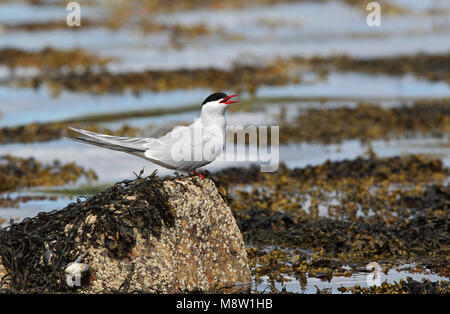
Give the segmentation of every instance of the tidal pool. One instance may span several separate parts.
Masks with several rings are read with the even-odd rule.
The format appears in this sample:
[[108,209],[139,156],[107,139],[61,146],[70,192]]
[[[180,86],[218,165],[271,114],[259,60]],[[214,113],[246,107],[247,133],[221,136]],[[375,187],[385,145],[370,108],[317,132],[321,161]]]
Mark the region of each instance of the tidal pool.
[[303,280],[292,277],[287,279],[287,281],[282,283],[272,280],[266,276],[260,278],[257,282],[253,282],[252,287],[252,292],[257,293],[277,293],[281,292],[314,294],[318,292],[318,290],[326,290],[327,293],[339,294],[341,293],[338,289],[342,287],[352,287],[356,285],[363,287],[367,287],[385,282],[392,284],[401,282],[399,280],[405,280],[409,277],[419,282],[423,279],[427,279],[433,282],[445,280],[449,278],[433,274],[423,274],[400,270],[400,269],[411,265],[407,264],[395,268],[389,269],[387,273],[379,273],[380,279],[380,283],[373,283],[373,273],[369,272],[361,272],[352,274],[350,277],[334,277],[330,280],[321,278],[308,277]]

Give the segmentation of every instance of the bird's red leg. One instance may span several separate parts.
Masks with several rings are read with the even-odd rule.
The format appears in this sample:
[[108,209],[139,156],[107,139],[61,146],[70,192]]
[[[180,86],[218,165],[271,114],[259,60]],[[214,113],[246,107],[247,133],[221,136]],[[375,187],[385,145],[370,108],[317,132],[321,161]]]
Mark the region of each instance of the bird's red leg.
[[205,179],[205,176],[199,173],[194,170],[194,172],[193,170],[194,175],[200,176],[201,179]]

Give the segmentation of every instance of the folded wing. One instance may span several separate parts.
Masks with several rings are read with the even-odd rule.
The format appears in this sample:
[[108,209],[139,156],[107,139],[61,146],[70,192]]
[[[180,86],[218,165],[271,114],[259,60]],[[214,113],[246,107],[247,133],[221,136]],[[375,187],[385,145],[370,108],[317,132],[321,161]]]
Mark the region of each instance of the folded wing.
[[[113,150],[120,151],[135,155],[146,159],[154,163],[170,169],[185,171],[192,171],[211,162],[203,159],[201,155],[200,158],[194,158],[194,151],[198,150],[202,151],[204,145],[214,139],[213,135],[204,132],[200,141],[194,141],[192,136],[194,131],[194,127],[178,127],[162,137],[158,138],[141,138],[121,137],[108,135],[70,127],[70,129],[82,135],[81,137],[72,138],[74,141],[97,146]],[[191,154],[190,158],[182,157],[176,153],[185,148],[191,149]]]

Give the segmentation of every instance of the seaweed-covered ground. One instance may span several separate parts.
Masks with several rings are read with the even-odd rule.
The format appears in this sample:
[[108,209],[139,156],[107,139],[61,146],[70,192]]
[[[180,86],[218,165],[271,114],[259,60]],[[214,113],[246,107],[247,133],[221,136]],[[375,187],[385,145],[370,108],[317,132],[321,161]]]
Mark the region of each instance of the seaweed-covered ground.
[[[112,73],[102,68],[111,60],[90,55],[82,50],[62,51],[57,51],[47,48],[39,52],[33,53],[8,49],[0,51],[0,64],[6,64],[12,69],[19,67],[37,67],[41,69],[41,75],[29,77],[17,77],[7,82],[22,87],[38,88],[44,85],[50,88],[52,93],[55,97],[65,90],[73,92],[84,92],[96,94],[132,92],[138,94],[147,91],[166,91],[178,89],[180,85],[187,89],[200,88],[210,88],[214,90],[232,89],[238,93],[248,93],[254,96],[261,86],[279,86],[302,82],[303,78],[302,73],[317,75],[317,80],[325,80],[328,73],[335,71],[342,72],[356,72],[397,76],[409,74],[431,81],[441,81],[450,82],[450,54],[434,55],[419,54],[412,56],[408,55],[397,57],[382,57],[366,59],[337,56],[314,58],[293,57],[286,59],[278,59],[258,65],[241,64],[237,59],[231,69],[218,69],[214,68],[198,69],[154,70],[135,72]],[[93,71],[92,66],[97,66],[104,70]],[[64,66],[65,72],[58,71]]]
[[[450,237],[448,231],[450,203],[449,169],[443,166],[442,161],[414,155],[386,158],[379,158],[373,155],[350,160],[327,162],[318,166],[290,169],[283,165],[277,173],[261,173],[258,167],[225,169],[211,175],[222,196],[231,208],[248,247],[247,251],[254,280],[253,292],[259,292],[376,293],[449,293],[449,269]],[[374,262],[378,263],[381,279],[380,285],[368,284],[367,277],[372,273],[365,267]],[[18,160],[7,157],[10,163],[23,163],[41,169],[58,169],[56,165],[43,167],[32,160]],[[396,281],[388,280],[393,273],[398,274],[402,272],[409,275]],[[313,278],[326,283],[321,285],[309,283]],[[29,174],[38,178],[40,169]],[[23,185],[35,184],[32,178],[29,183],[24,179]],[[422,276],[422,280],[414,279],[410,276]],[[337,280],[337,284],[325,285]],[[80,176],[85,173],[78,170]]]
[[[268,277],[272,291],[276,291],[275,283],[298,282],[300,287],[305,285],[308,278],[315,277],[330,280],[335,277],[349,277],[364,270],[368,263],[377,262],[386,273],[404,264],[413,264],[412,273],[434,272],[442,277],[449,277],[448,263],[450,238],[449,233],[450,187],[447,180],[450,170],[444,167],[439,160],[430,160],[414,155],[405,157],[379,158],[374,157],[325,163],[315,167],[290,169],[283,167],[279,172],[271,174],[261,174],[257,167],[249,169],[236,168],[224,170],[214,175],[217,181],[224,185],[221,191],[228,197],[239,226],[249,247],[248,251],[256,282]],[[448,293],[449,283],[445,281],[434,287],[413,288],[409,280],[398,285],[387,285],[374,289],[359,289],[354,287],[347,291],[367,293],[382,292],[392,292],[431,291]]]
[[68,183],[77,181],[81,176],[94,181],[97,177],[93,170],[85,170],[81,167],[77,166],[73,163],[63,165],[57,161],[50,165],[43,165],[32,158],[26,159],[5,155],[7,156],[0,156],[0,192],[14,191],[21,188],[37,186],[52,186],[63,185]]

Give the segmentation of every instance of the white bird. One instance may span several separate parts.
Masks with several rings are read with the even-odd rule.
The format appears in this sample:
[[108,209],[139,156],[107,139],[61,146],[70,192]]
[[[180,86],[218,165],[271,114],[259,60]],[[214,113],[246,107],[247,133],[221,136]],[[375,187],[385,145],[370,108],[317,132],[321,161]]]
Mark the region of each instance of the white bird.
[[204,178],[204,176],[196,172],[197,169],[210,163],[222,153],[225,135],[226,120],[224,115],[227,106],[238,101],[229,100],[237,95],[228,96],[224,93],[213,93],[205,99],[202,104],[200,117],[194,120],[192,124],[188,126],[177,126],[172,131],[161,137],[157,138],[140,138],[120,137],[97,133],[75,128],[69,128],[83,136],[71,139],[75,141],[124,152],[137,156],[169,169],[187,172],[191,172]]

